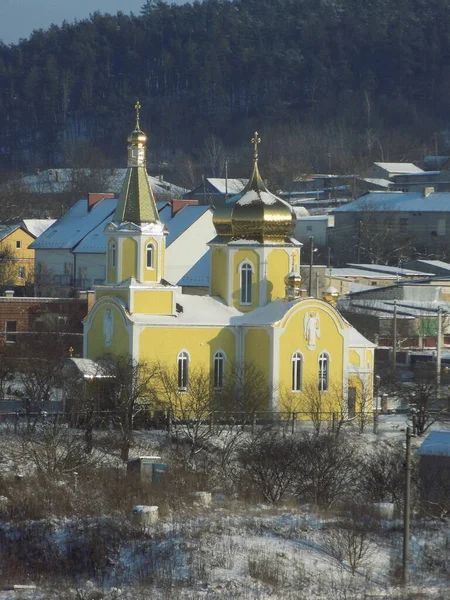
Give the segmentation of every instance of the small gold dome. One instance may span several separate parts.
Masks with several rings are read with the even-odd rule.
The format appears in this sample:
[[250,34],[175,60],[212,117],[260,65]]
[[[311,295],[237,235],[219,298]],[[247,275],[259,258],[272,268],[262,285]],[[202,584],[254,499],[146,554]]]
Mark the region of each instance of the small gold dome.
[[336,304],[339,297],[339,293],[337,289],[333,286],[329,286],[322,294],[322,299],[327,302],[331,304]]
[[284,281],[285,285],[296,289],[299,289],[301,285],[302,280],[301,276],[297,273],[293,272],[291,272],[285,276]]
[[235,203],[230,203],[219,206],[215,210],[213,216],[213,224],[216,230],[218,236],[232,238],[232,211]]
[[147,137],[145,133],[139,129],[135,129],[134,131],[130,133],[127,139],[128,143],[131,144],[146,144],[147,142]]

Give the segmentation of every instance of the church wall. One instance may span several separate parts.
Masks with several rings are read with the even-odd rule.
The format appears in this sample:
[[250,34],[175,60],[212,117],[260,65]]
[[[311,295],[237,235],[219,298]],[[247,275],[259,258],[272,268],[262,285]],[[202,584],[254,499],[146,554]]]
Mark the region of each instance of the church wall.
[[[248,312],[255,309],[259,306],[259,290],[260,272],[259,263],[260,261],[258,253],[249,248],[249,249],[238,250],[233,257],[233,306],[243,312]],[[241,278],[240,267],[244,261],[251,263],[253,269],[252,286],[252,303],[249,305],[240,305],[240,276]]]
[[133,296],[134,300],[133,313],[165,314],[166,315],[172,314],[173,304],[173,294],[171,290],[155,291],[135,291]]
[[181,351],[185,351],[189,354],[190,364],[190,369],[200,369],[211,370],[213,357],[218,350],[222,350],[226,354],[227,365],[235,361],[235,337],[233,331],[229,329],[200,327],[190,328],[146,327],[139,336],[139,359],[150,363],[161,362],[171,368],[176,368],[178,355]]
[[[87,339],[87,358],[96,359],[107,354],[128,355],[129,351],[129,333],[123,317],[123,312],[116,307],[106,303],[96,310],[94,305],[95,312],[91,318],[91,324],[85,335]],[[105,335],[105,326],[104,328],[105,312],[111,310],[113,324],[112,333],[109,341]]]
[[349,359],[351,364],[355,366],[360,366],[360,357],[358,353],[354,350],[350,350],[349,355]]
[[122,259],[122,273],[121,280],[123,281],[131,277],[137,277],[137,242],[131,238],[127,238],[123,241],[121,251]]
[[[324,404],[323,411],[337,410],[342,400],[344,369],[344,340],[335,320],[325,308],[317,303],[310,302],[307,306],[298,305],[284,325],[284,329],[280,335],[279,352],[280,409],[305,411],[307,407],[306,397],[317,393],[319,381],[319,356],[324,351],[329,357],[329,390],[321,393],[321,400]],[[298,351],[303,356],[302,377],[302,392],[292,392],[292,355]],[[308,319],[311,313],[319,317],[317,327],[312,335],[308,331]]]
[[212,249],[211,262],[211,296],[219,296],[225,303],[227,299],[227,279],[226,275],[227,271],[226,267],[227,263],[227,259],[225,251],[221,248]]
[[284,249],[274,249],[269,253],[267,261],[267,278],[268,282],[267,291],[267,302],[280,298],[284,298],[285,294],[285,290],[284,277],[291,271],[289,255]]
[[[271,342],[270,333],[264,329],[250,329],[245,333],[244,342],[244,363],[247,370],[245,377],[251,387],[251,381],[248,381],[248,377],[252,376],[252,372],[256,370],[253,376],[259,380],[260,375],[263,374],[267,376],[267,385],[270,385],[269,376],[270,370]],[[270,410],[270,405],[261,405],[260,410]]]

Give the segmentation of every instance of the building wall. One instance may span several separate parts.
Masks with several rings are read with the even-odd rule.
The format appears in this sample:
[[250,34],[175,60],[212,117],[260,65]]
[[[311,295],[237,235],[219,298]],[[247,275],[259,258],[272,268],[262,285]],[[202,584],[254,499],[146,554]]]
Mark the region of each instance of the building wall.
[[[21,228],[18,228],[4,239],[0,241],[0,252],[5,250],[11,253],[12,259],[7,261],[7,264],[2,267],[0,284],[21,286],[28,282],[34,281],[34,266],[35,252],[27,247],[35,240],[32,236]],[[20,244],[20,248],[17,248],[17,244]]]

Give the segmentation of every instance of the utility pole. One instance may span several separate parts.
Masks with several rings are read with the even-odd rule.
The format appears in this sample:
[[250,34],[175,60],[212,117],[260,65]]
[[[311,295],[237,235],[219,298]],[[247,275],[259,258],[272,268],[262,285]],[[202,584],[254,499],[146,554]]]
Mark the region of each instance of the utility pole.
[[406,446],[405,469],[404,507],[404,518],[403,541],[402,575],[402,584],[406,585],[408,581],[409,549],[410,527],[410,489],[411,467],[411,429],[408,425],[406,429]]
[[395,374],[397,366],[397,300],[394,300],[393,326],[393,356],[392,354],[393,362],[393,366],[394,374]]
[[381,380],[380,375],[376,375],[374,379],[374,388],[375,404],[375,408],[373,422],[373,433],[376,434],[378,433],[378,415],[379,401],[378,403],[379,396],[380,378]]
[[362,228],[362,221],[360,220],[358,224],[358,228],[357,247],[357,254],[356,261],[359,265],[360,262],[361,252],[361,248]]
[[440,397],[441,373],[441,360],[442,350],[441,352],[442,344],[442,312],[441,307],[438,307],[438,318],[437,329],[436,352],[436,395],[438,400]]
[[229,198],[228,197],[228,157],[226,157],[225,160],[225,199]]
[[309,273],[308,292],[308,296],[312,298],[312,278],[313,264],[314,242],[314,237],[310,235],[309,240],[309,250],[310,254]]

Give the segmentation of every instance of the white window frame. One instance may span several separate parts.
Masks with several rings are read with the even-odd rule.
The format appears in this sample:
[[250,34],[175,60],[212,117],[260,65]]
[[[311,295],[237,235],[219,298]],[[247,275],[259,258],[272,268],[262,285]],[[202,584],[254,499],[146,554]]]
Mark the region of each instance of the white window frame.
[[299,350],[293,353],[291,360],[291,386],[292,392],[302,392],[303,376],[303,355]]
[[324,351],[319,354],[318,359],[318,386],[319,392],[329,392],[329,375],[330,357],[327,352]]
[[240,305],[245,306],[252,306],[252,296],[253,274],[254,270],[252,264],[246,259],[239,267],[240,289]]
[[188,351],[183,350],[178,353],[177,358],[177,383],[179,392],[187,392],[189,383],[189,367],[190,359]]
[[224,380],[226,360],[226,355],[222,350],[218,350],[214,355],[213,360],[213,384],[214,390],[219,391],[223,389],[224,385]]

